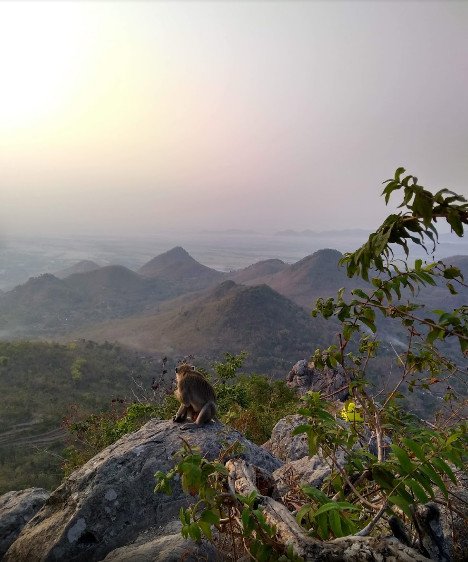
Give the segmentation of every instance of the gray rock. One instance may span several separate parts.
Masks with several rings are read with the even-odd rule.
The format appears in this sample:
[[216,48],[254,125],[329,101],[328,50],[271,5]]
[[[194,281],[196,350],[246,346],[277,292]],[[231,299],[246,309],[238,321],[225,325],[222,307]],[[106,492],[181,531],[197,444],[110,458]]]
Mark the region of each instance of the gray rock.
[[283,496],[288,492],[291,487],[291,483],[302,484],[308,484],[314,487],[320,487],[325,479],[330,475],[331,471],[330,467],[321,459],[316,455],[312,457],[305,457],[285,464],[274,472],[273,475],[279,494]]
[[177,517],[180,507],[187,504],[189,500],[176,482],[172,496],[154,493],[154,473],[159,470],[166,471],[174,465],[173,455],[181,449],[183,439],[200,448],[208,458],[216,458],[222,449],[237,441],[243,446],[243,457],[250,462],[272,473],[282,463],[263,449],[251,443],[238,432],[217,423],[183,432],[178,424],[168,421],[151,420],[137,432],[125,436],[104,450],[75,472],[58,488],[53,492],[43,508],[27,524],[5,555],[5,561],[12,562],[61,561],[91,562],[101,560],[110,552],[135,540],[141,532],[152,527],[163,525]]
[[308,456],[308,443],[306,434],[302,434],[295,436],[291,435],[292,431],[298,426],[307,422],[307,418],[297,414],[282,418],[273,428],[271,438],[261,446],[277,458],[286,462],[296,460]]
[[301,360],[294,365],[287,376],[287,385],[298,390],[298,394],[303,395],[309,391],[319,391],[325,396],[330,396],[331,399],[343,401],[347,399],[349,395],[348,386],[342,372],[336,369],[326,367],[322,369],[316,369],[313,362],[308,362],[305,360]]
[[179,562],[183,560],[185,562],[196,562],[200,561],[213,562],[221,560],[221,557],[216,551],[213,545],[205,541],[198,544],[193,541],[185,539],[181,536],[180,532],[181,526],[180,521],[174,521],[161,530],[152,530],[142,533],[134,543],[117,549],[108,554],[104,559],[105,562]]
[[[453,541],[447,542],[452,558],[455,562],[465,562],[467,558],[468,548],[468,534],[466,524],[468,517],[468,473],[461,470],[454,470],[458,481],[458,486],[450,485],[450,503],[456,511],[451,511],[445,506],[439,506],[444,535],[447,539],[451,537]],[[441,493],[436,494],[439,500],[443,501],[444,499]]]
[[0,497],[0,559],[17,537],[24,526],[42,507],[50,494],[46,490],[39,488],[31,488],[19,491],[10,491]]

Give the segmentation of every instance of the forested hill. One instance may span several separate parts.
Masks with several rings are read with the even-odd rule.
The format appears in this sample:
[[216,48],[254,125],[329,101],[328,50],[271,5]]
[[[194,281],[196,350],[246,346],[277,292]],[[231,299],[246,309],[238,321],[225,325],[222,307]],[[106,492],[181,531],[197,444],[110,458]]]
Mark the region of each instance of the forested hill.
[[107,343],[97,344],[86,340],[63,345],[54,343],[24,342],[0,342],[0,494],[7,489],[20,489],[29,485],[33,473],[36,484],[48,488],[57,484],[61,476],[59,467],[64,445],[64,432],[61,428],[63,419],[69,412],[71,406],[76,404],[83,415],[111,408],[115,399],[135,400],[135,396],[147,389],[150,397],[152,377],[161,373],[157,359]]

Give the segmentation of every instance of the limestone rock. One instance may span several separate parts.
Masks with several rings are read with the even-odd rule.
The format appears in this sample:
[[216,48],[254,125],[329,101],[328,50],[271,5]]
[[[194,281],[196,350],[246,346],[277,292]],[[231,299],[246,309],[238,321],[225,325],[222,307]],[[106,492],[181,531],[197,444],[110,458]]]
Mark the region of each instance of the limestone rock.
[[313,362],[308,362],[305,360],[301,360],[294,365],[287,376],[287,384],[292,388],[296,388],[299,394],[302,395],[309,391],[319,391],[325,396],[330,396],[331,399],[343,401],[347,399],[349,395],[348,387],[345,379],[343,375],[339,370],[326,367],[322,369],[316,369]]
[[31,562],[44,561],[91,562],[101,560],[110,552],[135,540],[145,529],[163,525],[177,517],[180,507],[187,504],[188,499],[178,484],[174,486],[173,495],[154,494],[154,473],[159,470],[166,471],[174,465],[173,455],[182,448],[182,439],[200,448],[207,458],[216,458],[221,450],[237,441],[243,446],[243,457],[249,462],[271,472],[280,466],[281,462],[263,449],[251,443],[238,432],[216,423],[192,430],[182,431],[179,424],[168,421],[151,420],[137,432],[125,436],[104,450],[75,472],[58,488],[51,494],[45,505],[29,522],[5,555],[5,562]]
[[300,459],[308,455],[308,443],[306,433],[295,436],[290,435],[297,426],[308,422],[306,417],[296,414],[284,418],[278,421],[274,427],[270,439],[261,446],[277,458],[286,462]]
[[275,471],[273,475],[279,494],[283,496],[287,493],[290,488],[290,483],[302,484],[306,484],[319,488],[323,482],[331,473],[330,467],[316,455],[312,457],[306,457],[286,463]]
[[117,549],[108,554],[104,559],[105,562],[179,562],[182,560],[185,562],[214,562],[221,559],[213,545],[205,541],[198,544],[191,540],[184,539],[180,533],[181,525],[180,521],[173,521],[161,530],[154,530],[142,533],[134,543]]
[[0,559],[17,537],[24,526],[36,513],[44,504],[50,494],[46,490],[39,488],[30,488],[20,491],[10,491],[0,497]]

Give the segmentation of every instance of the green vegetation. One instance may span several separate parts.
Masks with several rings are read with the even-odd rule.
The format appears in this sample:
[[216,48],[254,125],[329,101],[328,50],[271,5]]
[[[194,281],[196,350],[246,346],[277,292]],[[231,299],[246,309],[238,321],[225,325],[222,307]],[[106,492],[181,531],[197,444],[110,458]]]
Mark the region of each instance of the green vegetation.
[[66,433],[62,426],[63,419],[69,417],[71,409],[74,416],[86,417],[97,411],[114,411],[118,400],[128,403],[134,401],[134,389],[140,391],[138,385],[149,389],[155,369],[153,359],[109,343],[101,344],[83,340],[64,345],[40,342],[0,342],[0,421],[2,429],[0,433],[0,492],[33,486],[42,486],[50,489],[59,484],[62,476],[60,465],[63,461],[62,454]]
[[[242,367],[246,354],[233,355],[226,352],[224,362],[217,362],[213,365],[214,373],[203,372],[213,385],[217,398],[217,417],[223,422],[244,433],[246,437],[258,444],[262,444],[269,439],[273,427],[280,418],[297,411],[298,399],[296,393],[288,387],[284,381],[275,381],[258,374],[247,375],[237,373]],[[166,393],[159,403],[136,403],[128,404],[116,402],[112,410],[82,417],[77,413],[68,420],[67,425],[72,441],[65,451],[64,472],[68,474],[91,458],[101,450],[126,434],[135,431],[152,418],[171,419],[179,407],[179,403],[172,393]],[[259,404],[258,396],[264,397]]]
[[[333,470],[320,489],[302,486],[303,504],[297,513],[297,520],[310,535],[322,540],[354,534],[366,536],[377,530],[388,535],[387,520],[394,517],[409,538],[418,534],[417,506],[432,500],[450,510],[449,487],[457,483],[457,471],[466,467],[467,424],[463,414],[463,396],[457,396],[451,387],[444,397],[440,414],[431,425],[404,411],[399,404],[402,390],[412,392],[416,387],[431,391],[431,386],[443,380],[448,384],[455,377],[464,377],[465,369],[458,365],[455,358],[444,356],[437,344],[455,340],[459,346],[459,359],[464,360],[468,354],[468,307],[463,305],[451,311],[425,311],[424,304],[405,299],[404,294],[416,294],[423,287],[445,283],[448,291],[454,294],[465,283],[459,268],[440,263],[425,263],[417,259],[413,267],[406,261],[393,262],[392,244],[400,244],[409,255],[409,241],[423,245],[437,242],[436,222],[445,218],[457,236],[462,236],[468,221],[468,204],[464,198],[445,189],[433,194],[418,184],[418,179],[411,175],[401,178],[405,171],[401,167],[387,183],[383,193],[387,203],[393,192],[403,192],[402,212],[391,215],[360,249],[343,257],[349,277],[357,275],[371,282],[371,290],[354,289],[348,299],[343,288],[336,298],[318,299],[313,315],[338,320],[341,325],[337,343],[315,351],[313,358],[315,365],[340,369],[346,378],[353,401],[364,421],[347,423],[337,418],[336,407],[316,393],[310,392],[304,396],[299,411],[308,421],[294,430],[294,434],[306,433],[310,455],[320,456]],[[228,483],[226,467],[217,462],[210,463],[189,447],[185,447],[176,466],[168,474],[156,473],[156,491],[170,493],[170,482],[178,473],[185,491],[201,499],[186,509],[181,509],[182,533],[195,539],[205,536],[210,540],[213,526],[231,537],[234,553],[236,546],[235,536],[240,537],[254,560],[298,560],[279,540],[276,527],[268,524],[259,505],[259,494],[244,497],[234,493]],[[390,322],[396,322],[406,337],[406,350],[396,355],[392,368],[400,375],[390,388],[376,388],[369,380],[369,373],[380,345],[378,315]],[[424,544],[420,544],[421,553],[426,554]]]

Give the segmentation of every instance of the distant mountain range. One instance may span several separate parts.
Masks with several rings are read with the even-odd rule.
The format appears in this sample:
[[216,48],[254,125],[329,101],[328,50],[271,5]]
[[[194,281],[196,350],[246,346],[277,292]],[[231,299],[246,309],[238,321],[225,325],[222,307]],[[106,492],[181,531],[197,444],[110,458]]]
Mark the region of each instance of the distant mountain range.
[[[344,268],[337,266],[342,253],[332,249],[320,250],[291,265],[275,259],[265,260],[231,273],[223,273],[201,264],[179,246],[152,259],[136,272],[119,265],[100,267],[92,262],[80,262],[70,269],[74,272],[63,278],[49,274],[29,279],[26,283],[0,295],[0,339],[42,338],[66,340],[75,337],[93,338],[99,341],[116,340],[139,349],[184,355],[190,354],[217,357],[225,351],[249,350],[259,366],[269,365],[279,369],[281,365],[306,357],[321,343],[331,342],[334,325],[311,318],[308,313],[317,298],[334,296],[341,286],[349,289],[366,284],[356,279],[348,279]],[[423,289],[420,295],[434,308],[451,308],[466,303],[467,291],[463,289],[451,298],[441,287]],[[468,280],[468,256],[455,256],[444,261],[461,268]]]
[[362,236],[363,239],[368,237],[370,230],[360,229],[328,230],[330,231],[315,231],[308,229],[300,231],[290,229],[285,230],[281,231],[275,233],[275,236],[282,236],[305,237],[322,237],[326,238],[335,237],[347,237],[351,236],[353,237]]

